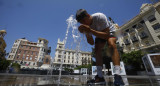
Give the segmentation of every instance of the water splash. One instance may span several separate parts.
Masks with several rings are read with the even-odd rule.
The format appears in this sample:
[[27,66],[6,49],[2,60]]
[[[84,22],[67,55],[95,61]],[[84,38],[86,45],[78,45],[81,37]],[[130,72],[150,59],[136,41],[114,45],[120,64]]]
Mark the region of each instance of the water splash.
[[63,63],[64,58],[64,54],[65,50],[64,52],[65,49],[68,37],[69,30],[71,27],[72,31],[72,37],[74,41],[74,42],[76,45],[76,51],[75,49],[76,53],[76,58],[77,56],[75,63],[76,66],[77,64],[77,62],[79,58],[80,47],[80,43],[82,39],[82,37],[81,37],[77,27],[77,23],[76,18],[75,20],[73,15],[71,15],[66,21],[68,25],[67,27],[66,34],[65,36],[63,49],[62,54],[61,64],[59,70],[59,76],[58,80],[59,84],[58,85],[60,84],[61,74]]

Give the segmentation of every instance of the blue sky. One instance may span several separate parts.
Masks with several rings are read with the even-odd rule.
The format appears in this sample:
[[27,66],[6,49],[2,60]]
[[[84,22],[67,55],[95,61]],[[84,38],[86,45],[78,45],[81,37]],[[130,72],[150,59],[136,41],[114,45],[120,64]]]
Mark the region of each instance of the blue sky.
[[139,14],[141,5],[144,3],[151,3],[151,1],[149,0],[0,0],[0,29],[4,29],[7,31],[7,35],[5,36],[5,40],[7,44],[6,51],[9,53],[15,40],[19,39],[20,38],[26,37],[26,39],[33,42],[37,42],[39,37],[47,39],[50,43],[48,45],[52,47],[52,51],[51,56],[54,57],[55,50],[57,43],[58,38],[62,39],[61,40],[65,38],[65,34],[67,26],[66,19],[68,19],[70,15],[75,15],[76,11],[81,8],[85,9],[91,14],[98,12],[102,12],[108,16],[112,17],[113,20],[121,26],[122,25],[126,22],[131,19],[138,14]]

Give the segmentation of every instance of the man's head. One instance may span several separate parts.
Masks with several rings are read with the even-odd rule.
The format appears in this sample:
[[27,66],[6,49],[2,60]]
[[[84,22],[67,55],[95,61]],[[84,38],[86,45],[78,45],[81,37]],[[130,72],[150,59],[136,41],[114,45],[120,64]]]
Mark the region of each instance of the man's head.
[[85,9],[79,9],[76,14],[76,20],[82,24],[90,25],[92,21],[92,17],[89,15]]

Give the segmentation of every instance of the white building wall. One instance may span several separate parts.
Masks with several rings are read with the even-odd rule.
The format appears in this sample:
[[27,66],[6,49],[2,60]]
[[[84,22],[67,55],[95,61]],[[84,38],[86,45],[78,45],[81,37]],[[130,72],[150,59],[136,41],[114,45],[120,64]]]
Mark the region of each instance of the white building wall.
[[[157,45],[160,46],[160,38],[157,36],[160,36],[160,28],[156,30],[154,30],[152,26],[156,24],[156,23],[160,23],[160,14],[154,9],[152,5],[149,5],[145,4],[145,6],[144,4],[142,8],[141,6],[141,13],[132,19],[127,23],[121,26],[120,29],[122,33],[123,34],[127,34],[125,35],[124,35],[118,39],[119,42],[122,47],[122,44],[124,48],[124,52],[129,52],[135,50],[144,49],[154,47]],[[155,16],[156,20],[152,22],[149,22],[148,17],[152,15]],[[142,34],[143,31],[147,36],[146,38],[141,38]],[[135,36],[138,40],[137,42],[133,42],[132,39]],[[125,44],[125,41],[127,38],[130,43],[129,45]],[[140,27],[132,28],[134,27],[131,27],[135,25],[139,25],[143,26],[139,28]],[[140,21],[141,21],[144,20],[144,24],[141,24]],[[129,32],[126,32],[127,29],[129,29]],[[147,7],[148,6],[150,7]]]
[[[54,63],[55,65],[59,65],[57,67],[58,69],[58,67],[61,63],[63,60],[63,64],[65,64],[62,66],[66,66],[67,65],[71,67],[71,66],[74,67],[76,65],[82,65],[82,57],[87,59],[88,60],[89,59],[91,63],[91,52],[84,52],[80,51],[78,56],[79,56],[77,59],[76,55],[76,51],[74,50],[68,49],[63,49],[64,43],[64,41],[60,41],[60,39],[58,39],[57,46],[56,51],[55,49],[55,54]],[[62,51],[64,50],[64,59],[62,60],[62,54],[63,56]],[[86,64],[89,64],[87,60]]]

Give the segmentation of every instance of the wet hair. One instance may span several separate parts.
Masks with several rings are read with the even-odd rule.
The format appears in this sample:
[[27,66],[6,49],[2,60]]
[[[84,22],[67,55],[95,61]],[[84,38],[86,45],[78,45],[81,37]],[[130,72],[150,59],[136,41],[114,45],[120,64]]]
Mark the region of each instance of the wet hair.
[[88,13],[87,12],[85,9],[79,9],[76,14],[76,19],[78,22],[82,19],[87,16]]

